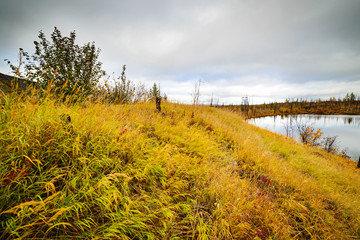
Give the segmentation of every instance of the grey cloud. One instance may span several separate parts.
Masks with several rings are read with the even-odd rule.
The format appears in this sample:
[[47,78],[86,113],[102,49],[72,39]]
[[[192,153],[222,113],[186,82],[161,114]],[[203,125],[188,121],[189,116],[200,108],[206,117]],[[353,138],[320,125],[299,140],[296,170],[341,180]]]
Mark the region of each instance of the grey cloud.
[[[360,2],[356,0],[334,0],[322,1],[318,0],[290,1],[283,0],[251,1],[164,1],[83,1],[79,0],[67,1],[28,1],[14,0],[0,3],[0,57],[16,59],[18,47],[33,51],[32,41],[36,39],[39,30],[43,30],[48,36],[56,25],[65,34],[76,29],[79,44],[95,40],[97,47],[102,49],[100,57],[108,72],[120,72],[123,64],[128,64],[128,77],[135,79],[142,79],[148,82],[155,81],[163,81],[171,93],[175,95],[176,84],[202,79],[215,89],[223,98],[248,93],[258,95],[253,87],[260,88],[257,92],[266,95],[276,95],[276,87],[280,96],[285,91],[298,95],[325,95],[324,86],[341,88],[343,93],[353,83],[353,87],[348,90],[359,89],[360,67]],[[314,89],[309,89],[303,86],[304,90],[290,91],[291,87],[300,88],[302,83],[311,83]],[[4,63],[0,62],[0,72],[8,71]],[[343,83],[344,88],[329,83],[334,81]],[[329,94],[335,91],[328,89]]]

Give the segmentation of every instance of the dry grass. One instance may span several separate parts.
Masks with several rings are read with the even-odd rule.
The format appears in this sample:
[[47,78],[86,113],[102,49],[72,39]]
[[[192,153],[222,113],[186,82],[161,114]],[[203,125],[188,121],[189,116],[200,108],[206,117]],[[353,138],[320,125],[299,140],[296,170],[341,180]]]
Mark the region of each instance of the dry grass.
[[[0,239],[28,238],[53,239],[77,238],[90,239],[353,239],[360,238],[359,205],[360,177],[354,163],[319,150],[301,145],[292,140],[246,124],[241,117],[231,112],[214,108],[163,103],[163,114],[157,112],[152,104],[142,103],[131,105],[108,105],[100,103],[76,104],[71,105],[60,103],[48,97],[38,101],[30,96],[21,98],[14,95],[8,95],[0,115]],[[66,121],[66,116],[71,116],[71,122]]]

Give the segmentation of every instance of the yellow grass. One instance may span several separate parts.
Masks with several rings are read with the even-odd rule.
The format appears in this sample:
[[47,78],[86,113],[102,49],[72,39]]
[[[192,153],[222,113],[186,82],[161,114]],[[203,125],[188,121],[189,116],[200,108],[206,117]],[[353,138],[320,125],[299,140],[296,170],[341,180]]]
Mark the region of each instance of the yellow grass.
[[[163,112],[158,114],[153,103],[141,103],[130,105],[111,105],[99,103],[64,104],[49,98],[35,100],[31,97],[20,98],[9,94],[0,113],[0,239],[28,238],[53,239],[73,238],[92,239],[355,239],[360,238],[360,177],[354,163],[315,148],[304,146],[292,140],[247,124],[241,116],[229,111],[208,107],[163,103]],[[64,121],[63,114],[71,117],[71,122]]]

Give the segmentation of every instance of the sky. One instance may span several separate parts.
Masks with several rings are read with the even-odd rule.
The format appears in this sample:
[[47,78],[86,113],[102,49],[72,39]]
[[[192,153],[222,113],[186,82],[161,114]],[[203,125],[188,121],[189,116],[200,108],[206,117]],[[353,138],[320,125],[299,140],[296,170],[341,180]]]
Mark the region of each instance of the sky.
[[35,48],[33,42],[38,39],[39,30],[43,31],[49,40],[55,26],[66,36],[75,30],[77,36],[76,43],[80,45],[90,42],[95,42],[96,47],[101,49],[99,59],[108,74],[120,75],[124,64],[127,66],[126,74],[128,79],[136,83],[143,82],[150,88],[154,82],[159,84],[170,100],[185,103],[191,103],[195,82],[201,81],[199,102],[203,104],[209,104],[211,97],[220,104],[241,104],[242,98],[248,96],[252,104],[298,98],[309,99],[328,98],[332,96],[342,97],[350,91],[360,95],[360,0],[167,0],[103,0],[99,1],[91,0],[1,0],[0,5],[0,72],[7,74],[12,73],[4,59],[9,59],[15,64],[18,60],[18,49],[22,48],[32,54]]

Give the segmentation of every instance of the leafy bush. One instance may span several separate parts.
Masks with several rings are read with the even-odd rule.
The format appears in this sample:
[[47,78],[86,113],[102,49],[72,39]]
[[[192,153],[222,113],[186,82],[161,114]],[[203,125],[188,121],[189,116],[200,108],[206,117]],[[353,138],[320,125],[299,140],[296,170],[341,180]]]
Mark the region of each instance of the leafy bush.
[[320,145],[319,141],[323,133],[322,132],[320,129],[316,129],[312,126],[311,126],[306,123],[298,123],[297,121],[297,126],[301,142],[307,145],[314,146],[318,146]]
[[[101,68],[102,64],[98,59],[100,50],[96,48],[94,42],[85,44],[84,46],[80,46],[75,43],[76,36],[75,31],[71,32],[69,37],[63,37],[59,29],[55,27],[51,37],[51,41],[47,40],[44,33],[41,30],[38,36],[40,41],[34,41],[35,49],[35,53],[31,56],[20,47],[20,66],[13,66],[9,60],[5,59],[18,77],[24,77],[30,80],[37,82],[39,87],[46,88],[51,84],[52,88],[61,89],[61,94],[67,95],[78,94],[82,96],[89,96],[99,80],[106,73]],[[26,58],[22,61],[22,56]]]

